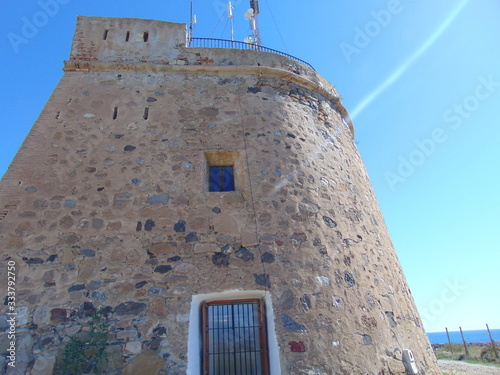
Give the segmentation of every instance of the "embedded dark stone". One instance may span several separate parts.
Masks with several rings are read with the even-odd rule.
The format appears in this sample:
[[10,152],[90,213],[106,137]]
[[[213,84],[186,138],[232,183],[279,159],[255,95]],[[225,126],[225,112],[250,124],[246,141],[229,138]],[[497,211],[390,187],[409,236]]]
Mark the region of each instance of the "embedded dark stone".
[[147,231],[151,231],[155,226],[155,222],[153,220],[149,219],[147,220],[146,221],[146,222],[144,226],[144,229]]
[[163,274],[168,272],[172,270],[172,266],[168,265],[158,265],[154,270],[154,272],[157,272]]
[[255,258],[253,253],[251,252],[246,248],[243,247],[239,249],[234,253],[236,257],[237,257],[245,262],[253,261],[254,259]]
[[253,274],[255,281],[257,285],[266,287],[267,288],[271,288],[271,284],[270,282],[269,275],[267,274]]
[[135,288],[138,289],[142,288],[146,283],[147,285],[147,281],[142,281],[140,282],[139,282],[135,284]]
[[131,145],[127,145],[124,147],[124,151],[132,151],[136,149],[136,147]]
[[32,211],[26,211],[19,213],[18,216],[24,218],[32,218],[36,217],[36,213]]
[[57,254],[53,254],[51,255],[47,258],[46,262],[53,262],[58,256]]
[[76,284],[78,285],[74,285],[69,288],[68,287],[68,292],[70,292],[82,290],[86,289],[85,285],[83,284]]
[[146,305],[145,303],[141,303],[130,301],[118,305],[115,309],[115,314],[120,315],[137,315],[139,314],[146,309]]
[[180,256],[173,256],[175,257],[168,258],[167,261],[170,262],[176,262],[182,259],[181,258]]
[[125,135],[123,134],[117,134],[113,137],[115,137],[115,139],[120,139]]
[[221,248],[221,252],[225,254],[229,254],[233,252],[234,249],[233,248],[231,244],[227,244],[225,245]]
[[349,287],[351,287],[355,285],[355,281],[353,276],[347,271],[345,271],[344,274],[344,279]]
[[141,183],[141,180],[139,179],[132,179],[132,183],[137,185]]
[[90,317],[88,316],[93,316],[98,312],[93,304],[94,303],[88,302],[86,301],[81,304],[79,308],[78,315],[79,317],[83,317],[85,316]]
[[291,352],[304,352],[306,351],[305,344],[301,341],[292,341],[290,342],[289,343]]
[[102,286],[102,282],[93,280],[94,281],[90,281],[86,286],[87,290],[95,290],[101,287]]
[[51,310],[51,322],[52,324],[65,323],[68,321],[67,313],[67,309],[58,308],[56,308]]
[[323,219],[326,225],[330,228],[335,228],[337,225],[337,223],[330,218],[326,216],[323,216]]
[[156,102],[157,100],[156,98],[152,97],[148,97],[147,99],[147,103],[148,102],[152,103],[150,102]]
[[137,221],[136,230],[137,231],[141,231],[142,229],[142,223],[140,220],[138,223]]
[[153,337],[148,346],[150,350],[157,350],[160,346],[160,340],[158,338],[154,337]]
[[149,288],[147,292],[148,295],[160,295],[163,290],[164,289],[158,286],[153,286]]
[[152,196],[147,199],[147,203],[152,205],[157,204],[167,204],[169,201],[169,196],[167,193],[163,193],[158,195]]
[[269,252],[264,252],[261,256],[261,262],[264,263],[273,263],[275,260],[275,255]]
[[212,262],[215,266],[220,267],[228,267],[229,265],[230,254],[216,253],[212,255]]
[[83,249],[80,251],[81,255],[88,257],[95,257],[96,253],[94,250],[90,249]]
[[40,258],[30,258],[22,257],[23,261],[28,264],[30,265],[33,264],[42,264],[44,261]]
[[366,345],[370,345],[372,344],[372,340],[370,336],[368,335],[363,335],[363,344]]
[[284,327],[287,331],[298,332],[302,332],[306,331],[306,327],[300,324],[299,324],[292,319],[289,315],[282,313],[281,315],[281,319]]
[[177,232],[185,232],[186,230],[186,222],[182,220],[179,220],[174,226],[174,231]]
[[34,186],[30,186],[26,188],[25,191],[27,191],[29,193],[33,193],[37,191],[37,188]]
[[392,312],[385,312],[385,314],[387,317],[389,321],[390,327],[396,327],[397,325],[396,321],[394,319],[394,313]]
[[161,337],[165,337],[167,334],[167,330],[164,326],[158,325],[153,331],[154,334]]
[[258,133],[257,136],[257,138],[263,137],[267,136],[266,135],[262,133]]
[[186,235],[186,241],[187,243],[191,242],[195,242],[198,241],[197,233],[196,232],[192,232]]
[[72,207],[76,206],[76,201],[74,200],[65,200],[64,205],[66,207]]
[[293,134],[289,133],[287,133],[287,137],[294,139],[297,137]]
[[104,293],[101,291],[93,291],[91,294],[91,298],[96,301],[101,303],[105,301],[106,298]]
[[306,294],[304,294],[303,297],[300,298],[300,301],[305,311],[307,311],[311,309],[312,305],[311,306],[311,301],[310,297]]
[[257,94],[255,93],[261,92],[261,89],[257,87],[248,87],[247,92],[250,93]]
[[221,210],[219,207],[215,207],[212,209],[212,213],[213,211],[214,213],[218,214],[222,211]]

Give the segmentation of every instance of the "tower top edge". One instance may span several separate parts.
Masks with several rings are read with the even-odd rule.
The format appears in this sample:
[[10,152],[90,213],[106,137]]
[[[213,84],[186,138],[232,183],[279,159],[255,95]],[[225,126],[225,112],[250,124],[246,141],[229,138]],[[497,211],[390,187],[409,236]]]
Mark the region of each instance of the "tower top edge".
[[[69,61],[65,62],[65,71],[80,70],[120,70],[120,67],[146,65],[157,71],[169,71],[168,66],[185,66],[189,65],[219,67],[229,66],[240,67],[265,67],[286,72],[302,80],[307,80],[320,89],[319,93],[328,92],[327,99],[332,99],[353,132],[353,126],[347,111],[342,105],[340,97],[335,88],[306,62],[287,54],[261,46],[247,44],[247,43],[200,38],[194,43],[188,38],[187,24],[160,20],[133,18],[102,17],[78,15]],[[92,68],[78,69],[79,65]]]

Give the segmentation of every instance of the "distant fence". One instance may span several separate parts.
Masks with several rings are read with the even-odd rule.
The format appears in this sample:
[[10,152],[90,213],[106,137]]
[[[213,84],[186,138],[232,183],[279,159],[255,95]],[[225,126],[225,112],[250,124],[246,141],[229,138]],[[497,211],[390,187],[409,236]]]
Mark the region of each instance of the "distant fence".
[[311,65],[305,61],[286,53],[266,47],[259,45],[237,41],[228,40],[224,39],[202,38],[191,38],[189,42],[189,47],[196,48],[194,47],[211,48],[238,49],[259,51],[268,52],[284,56],[294,60],[300,63],[305,65],[315,71],[312,65]]

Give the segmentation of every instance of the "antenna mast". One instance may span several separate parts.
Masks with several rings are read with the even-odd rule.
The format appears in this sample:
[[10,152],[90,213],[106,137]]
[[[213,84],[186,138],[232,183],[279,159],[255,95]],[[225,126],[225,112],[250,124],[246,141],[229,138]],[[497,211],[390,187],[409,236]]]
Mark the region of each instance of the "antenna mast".
[[193,14],[193,1],[191,1],[190,4],[190,23],[188,35],[188,45],[191,44],[191,41],[193,37],[193,25],[196,24],[196,16],[197,15]]
[[253,14],[250,20],[251,29],[253,33],[253,38],[254,42],[257,46],[261,44],[260,31],[258,27],[257,17],[260,12],[259,9],[259,4],[258,0],[250,0],[250,7],[253,11]]
[[227,5],[227,12],[229,19],[230,17],[231,29],[231,40],[234,41],[234,22],[233,11],[234,7],[232,5],[230,0]]

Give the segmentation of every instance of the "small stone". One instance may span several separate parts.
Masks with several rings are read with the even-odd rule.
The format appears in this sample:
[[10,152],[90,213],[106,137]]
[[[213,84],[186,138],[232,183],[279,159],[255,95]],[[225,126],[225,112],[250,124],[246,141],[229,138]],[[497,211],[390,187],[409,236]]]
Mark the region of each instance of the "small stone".
[[291,352],[305,352],[306,350],[304,343],[301,341],[292,341],[290,342],[289,343]]
[[101,291],[93,291],[91,294],[91,298],[96,301],[101,303],[105,301],[106,299],[106,298],[105,294]]
[[233,252],[233,248],[231,244],[227,244],[225,245],[221,248],[221,252],[224,254],[231,254]]
[[239,249],[234,253],[236,257],[244,261],[245,262],[253,261],[254,259],[254,254],[247,249],[243,247]]
[[142,343],[139,341],[130,341],[125,344],[124,352],[136,355],[141,353],[142,351]]
[[34,186],[30,186],[26,188],[25,191],[29,193],[33,193],[37,191],[37,188]]
[[121,330],[117,331],[116,336],[117,339],[120,340],[129,340],[133,338],[136,338],[138,334],[136,329],[130,329],[128,330]]
[[355,281],[353,276],[352,275],[352,274],[347,271],[345,271],[344,274],[344,279],[349,287],[351,287],[355,285]]
[[182,220],[179,220],[174,226],[174,231],[177,232],[185,232],[186,230],[186,222]]
[[343,311],[344,309],[344,303],[342,298],[334,295],[333,297],[332,295],[333,301],[332,306],[338,311]]
[[120,316],[121,315],[137,315],[139,314],[146,309],[146,305],[145,303],[141,303],[130,301],[118,305],[115,309],[114,313]]
[[370,345],[372,344],[372,340],[370,336],[368,335],[363,335],[363,344],[366,345]]
[[181,260],[182,258],[179,256],[173,256],[175,257],[171,257],[166,260],[169,262],[176,262]]
[[264,263],[273,263],[275,260],[275,255],[269,252],[264,252],[261,256],[261,262]]
[[135,150],[136,148],[136,147],[131,145],[127,145],[124,147],[124,151],[130,152],[131,151]]
[[221,249],[220,248],[216,243],[195,243],[193,249],[194,253],[214,252],[219,253]]
[[85,301],[87,302],[84,302],[80,305],[78,313],[79,317],[90,317],[95,315],[97,311],[97,310],[92,302]]
[[56,308],[51,310],[51,316],[50,323],[55,325],[61,323],[65,323],[68,321],[67,310],[65,309],[60,308]]
[[74,285],[69,288],[68,287],[68,292],[72,292],[76,291],[83,290],[86,288],[84,284],[76,284],[78,285]]
[[149,288],[147,292],[147,294],[152,295],[158,295],[162,293],[163,289],[163,288],[158,286],[154,286],[150,288]]
[[132,179],[132,183],[137,185],[141,183],[141,180],[139,179]]
[[135,284],[135,288],[138,289],[142,288],[146,283],[147,285],[147,281],[142,281],[140,282],[139,282]]
[[153,220],[149,219],[147,220],[146,221],[146,222],[144,226],[144,229],[147,231],[152,231],[152,230],[155,226],[155,222]]
[[168,265],[158,265],[154,270],[154,272],[158,272],[159,273],[164,274],[172,270],[172,266]]
[[76,201],[74,200],[65,200],[64,202],[64,206],[67,207],[72,207],[76,206]]
[[335,228],[337,225],[337,223],[330,218],[326,216],[323,216],[323,219],[326,225],[330,228]]
[[15,312],[17,313],[16,318],[16,326],[22,326],[27,324],[29,319],[29,308],[26,306],[19,306],[21,307],[17,307]]
[[50,309],[46,306],[40,306],[35,309],[33,316],[33,322],[34,324],[42,326],[48,324],[50,321],[51,316]]
[[281,313],[281,319],[284,327],[287,331],[298,332],[305,332],[306,330],[305,326],[302,325],[296,322],[288,315],[283,313],[282,315]]
[[82,249],[80,252],[81,255],[88,257],[95,257],[96,253],[94,250],[90,249]]
[[331,285],[330,284],[330,279],[328,277],[324,276],[316,276],[315,279],[316,283],[321,286],[323,287]]
[[306,294],[304,294],[300,299],[301,304],[305,311],[306,311],[310,310],[312,306],[310,297]]
[[33,375],[52,375],[53,373],[56,360],[56,357],[53,355],[46,355],[42,356],[37,356],[34,363],[33,367],[30,373],[28,374]]
[[163,367],[165,363],[165,359],[154,351],[149,349],[144,352],[139,354],[128,363],[124,368],[121,375],[135,375],[139,374],[150,375],[157,375]]
[[229,266],[230,254],[216,253],[212,256],[212,262],[215,266],[220,267],[227,267]]
[[169,196],[167,193],[163,193],[161,194],[152,196],[147,199],[147,203],[152,205],[157,204],[167,204],[169,201]]
[[221,213],[221,209],[218,207],[214,207],[212,210],[212,212],[217,213],[215,214],[219,214]]
[[271,288],[271,284],[270,282],[269,275],[267,274],[253,274],[255,281],[257,285],[266,287],[267,288]]
[[195,232],[191,232],[186,235],[186,241],[187,243],[191,242],[195,242],[198,241],[197,233]]

